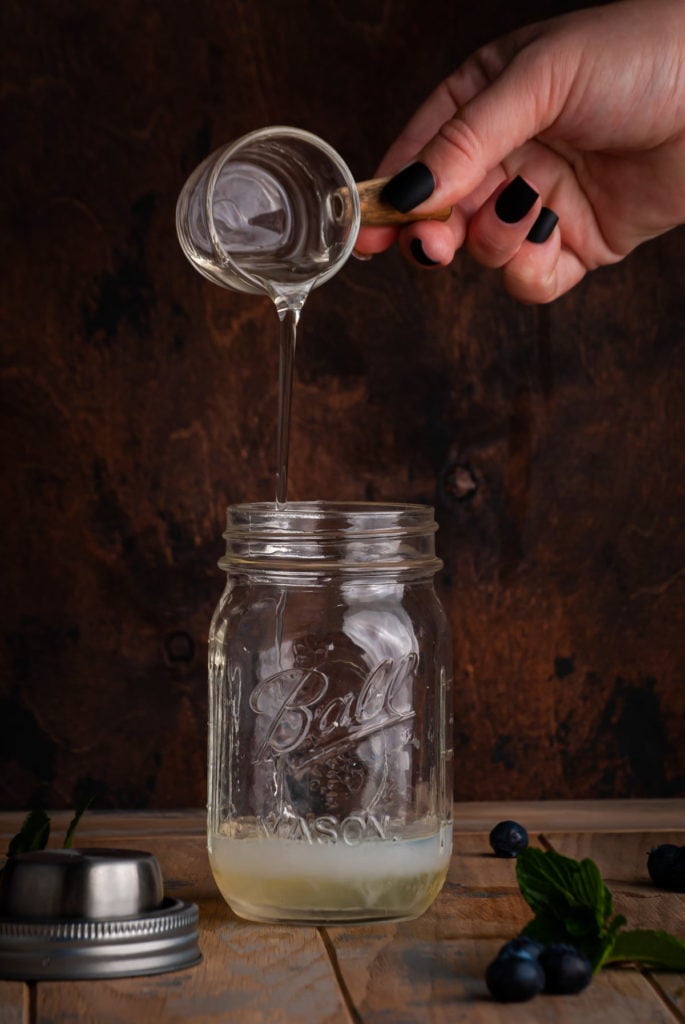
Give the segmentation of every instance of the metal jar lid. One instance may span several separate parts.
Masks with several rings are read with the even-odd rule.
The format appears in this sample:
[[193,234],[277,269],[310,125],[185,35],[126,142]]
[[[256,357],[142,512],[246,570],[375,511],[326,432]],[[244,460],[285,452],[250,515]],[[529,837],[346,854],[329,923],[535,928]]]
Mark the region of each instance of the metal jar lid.
[[162,875],[158,860],[151,854],[140,850],[82,849],[56,849],[36,851],[9,858],[0,878],[0,917],[31,919],[75,918],[106,919],[132,916],[158,908],[164,896]]
[[160,866],[151,854],[135,851],[85,849],[43,851],[19,855],[7,862],[0,881],[0,978],[26,980],[108,978],[162,973],[189,967],[201,961],[197,935],[198,906],[163,897]]

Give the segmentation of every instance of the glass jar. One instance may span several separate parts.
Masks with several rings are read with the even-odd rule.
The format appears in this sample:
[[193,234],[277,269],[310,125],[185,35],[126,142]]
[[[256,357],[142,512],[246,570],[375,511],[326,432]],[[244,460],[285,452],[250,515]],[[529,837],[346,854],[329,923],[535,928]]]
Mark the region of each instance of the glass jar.
[[442,565],[435,555],[433,509],[417,505],[336,503],[240,504],[227,510],[226,555],[218,564],[227,571],[227,584],[211,623],[209,655],[210,685],[208,844],[211,867],[219,889],[235,913],[250,920],[320,924],[413,918],[424,912],[442,888],[451,853],[451,653],[446,618],[433,588],[433,575]]

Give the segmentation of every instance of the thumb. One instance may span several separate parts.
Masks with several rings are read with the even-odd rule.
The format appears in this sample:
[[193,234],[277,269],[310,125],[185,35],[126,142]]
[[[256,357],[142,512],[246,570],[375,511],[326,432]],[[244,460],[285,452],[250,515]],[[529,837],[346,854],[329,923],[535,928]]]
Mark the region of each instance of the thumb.
[[[570,75],[565,64],[557,65],[545,46],[545,53],[534,42],[517,53],[492,82],[474,95],[444,123],[416,155],[415,162],[394,177],[384,191],[383,198],[406,213],[410,209],[430,209],[458,202],[477,188],[491,171],[515,150],[553,124],[562,109],[570,87]],[[456,73],[461,77],[469,73],[468,62]],[[458,96],[459,90],[455,82],[452,89]]]

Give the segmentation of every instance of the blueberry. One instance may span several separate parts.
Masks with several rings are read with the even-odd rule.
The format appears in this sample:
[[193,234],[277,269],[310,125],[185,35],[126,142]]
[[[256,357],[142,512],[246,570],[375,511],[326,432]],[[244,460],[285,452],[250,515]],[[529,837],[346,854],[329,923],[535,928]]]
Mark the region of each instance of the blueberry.
[[539,962],[544,972],[545,978],[545,992],[558,995],[576,994],[588,986],[592,978],[592,966],[588,958],[571,945],[561,944],[552,944],[546,948],[540,956]]
[[532,959],[537,960],[545,947],[539,942],[526,936],[521,935],[507,942],[499,951],[498,957],[514,954],[530,956]]
[[545,975],[538,962],[528,954],[511,952],[506,955],[498,957],[487,966],[485,978],[488,989],[494,998],[501,1002],[521,1002],[529,1000],[542,991],[545,983]]
[[494,827],[490,833],[489,838],[490,845],[498,857],[514,858],[528,846],[528,835],[526,829],[515,821],[502,821]]
[[685,847],[679,847],[673,844],[663,844],[652,849],[648,855],[647,866],[650,877],[657,886],[672,891],[685,892]]

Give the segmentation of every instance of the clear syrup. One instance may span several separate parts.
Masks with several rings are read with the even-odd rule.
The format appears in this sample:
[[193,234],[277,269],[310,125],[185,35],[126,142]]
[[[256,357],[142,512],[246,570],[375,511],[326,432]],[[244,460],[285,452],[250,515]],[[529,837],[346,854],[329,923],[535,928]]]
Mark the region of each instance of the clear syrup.
[[276,303],[281,326],[280,331],[277,443],[276,502],[279,507],[287,503],[290,432],[291,432],[292,397],[294,361],[297,337],[297,329],[301,308],[284,305],[280,308]]

